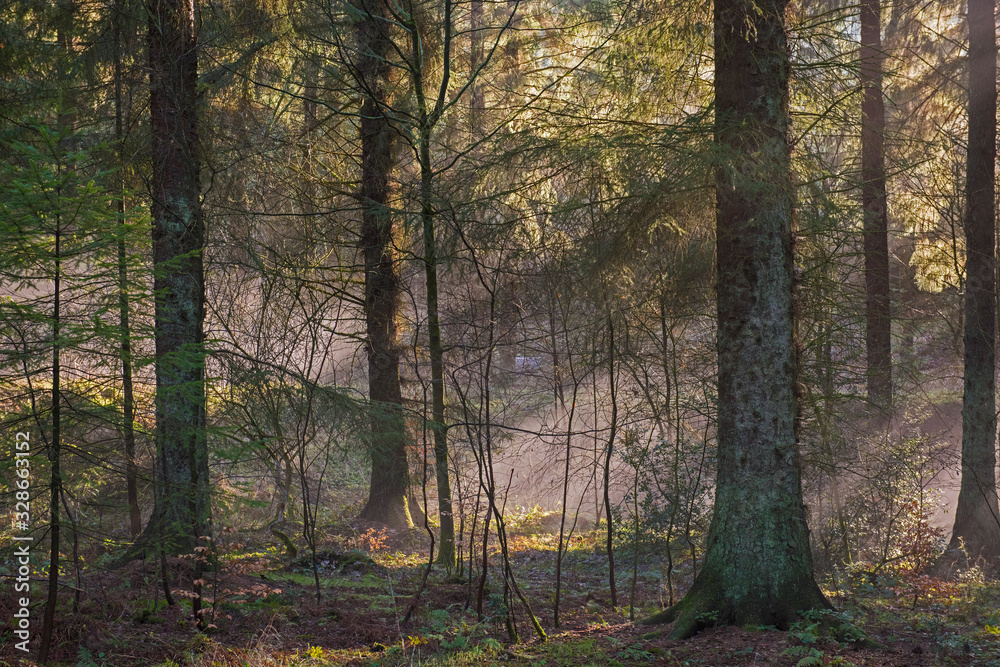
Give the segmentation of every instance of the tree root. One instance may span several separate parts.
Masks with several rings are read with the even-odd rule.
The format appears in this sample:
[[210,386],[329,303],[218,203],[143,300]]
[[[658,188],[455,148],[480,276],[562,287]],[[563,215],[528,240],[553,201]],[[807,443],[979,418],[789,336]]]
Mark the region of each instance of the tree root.
[[[674,628],[668,633],[668,639],[675,640],[687,639],[693,636],[700,630],[716,624],[717,615],[711,613],[716,606],[714,596],[702,595],[693,590],[675,605],[644,619],[637,621],[638,624],[651,625],[674,623]],[[658,636],[664,631],[658,631],[648,634]]]
[[[721,625],[753,625],[766,626],[771,625],[785,630],[795,621],[800,610],[833,608],[814,584],[814,590],[803,590],[793,598],[766,601],[758,600],[756,604],[745,604],[741,606],[723,592],[717,580],[713,578],[700,578],[684,598],[673,606],[637,622],[643,625],[674,624],[667,637],[672,640],[681,640],[690,638],[705,628]],[[650,634],[662,635],[662,631]]]
[[279,539],[283,544],[285,548],[287,556],[292,559],[297,558],[298,549],[286,534],[277,527],[285,522],[276,520],[270,523],[267,527],[268,532],[273,536]]

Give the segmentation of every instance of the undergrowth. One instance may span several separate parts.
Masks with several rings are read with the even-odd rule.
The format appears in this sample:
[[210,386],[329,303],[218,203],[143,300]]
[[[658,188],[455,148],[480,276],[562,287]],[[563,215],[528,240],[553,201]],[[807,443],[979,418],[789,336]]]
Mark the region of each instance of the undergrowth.
[[[632,561],[624,557],[618,568],[619,607],[610,605],[601,530],[584,531],[574,539],[563,561],[562,625],[552,628],[555,545],[531,525],[543,514],[529,511],[520,527],[533,533],[530,540],[511,543],[514,573],[552,639],[510,645],[505,621],[510,603],[523,637],[531,637],[524,608],[505,592],[495,551],[483,586],[482,613],[478,613],[481,562],[461,579],[435,569],[407,627],[399,624],[424,572],[426,554],[401,548],[393,536],[363,530],[323,543],[317,551],[321,598],[317,602],[311,558],[286,559],[279,548],[255,541],[252,536],[229,535],[217,548],[219,573],[207,573],[209,605],[215,613],[209,634],[196,632],[189,601],[178,595],[173,607],[164,602],[157,563],[135,563],[118,572],[88,569],[81,582],[84,593],[79,611],[74,615],[67,595],[59,619],[57,664],[78,667],[271,667],[325,667],[331,665],[432,665],[446,667],[490,665],[607,665],[615,667],[655,664],[684,665],[883,665],[890,655],[907,654],[911,665],[1000,665],[1000,585],[973,567],[944,580],[902,558],[873,572],[870,563],[832,574],[824,587],[836,610],[807,611],[787,632],[771,628],[711,628],[686,643],[644,638],[629,622],[622,600],[632,586]],[[635,578],[636,609],[647,613],[663,608],[667,600],[664,554],[644,551]],[[191,564],[182,559],[172,559],[171,585],[176,594],[191,589]],[[682,587],[696,566],[677,557],[670,583]],[[16,664],[9,652],[0,654],[0,666]]]

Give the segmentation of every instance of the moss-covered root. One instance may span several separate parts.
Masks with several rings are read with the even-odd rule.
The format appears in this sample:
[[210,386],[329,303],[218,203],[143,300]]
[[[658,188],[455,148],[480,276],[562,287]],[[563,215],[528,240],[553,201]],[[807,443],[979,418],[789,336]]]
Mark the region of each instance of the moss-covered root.
[[[637,621],[638,624],[647,625],[653,625],[666,624],[674,622],[674,626],[668,636],[669,639],[688,639],[705,627],[714,623],[713,615],[709,615],[714,605],[714,600],[709,600],[708,596],[689,593],[685,598],[673,606],[644,619]],[[662,632],[654,632],[646,636],[656,636]]]
[[647,625],[674,623],[673,628],[668,635],[669,639],[678,640],[690,638],[704,628],[719,625],[756,625],[763,626],[772,625],[781,629],[788,629],[798,618],[799,612],[811,609],[831,609],[832,607],[815,585],[805,586],[793,593],[787,590],[785,595],[772,598],[760,597],[751,601],[748,596],[742,596],[743,604],[737,604],[735,600],[721,592],[720,586],[698,581],[681,602],[637,623]]
[[292,559],[296,558],[298,551],[295,545],[286,534],[279,529],[279,526],[284,522],[274,521],[267,527],[270,534],[279,539],[283,544],[285,548],[287,556]]

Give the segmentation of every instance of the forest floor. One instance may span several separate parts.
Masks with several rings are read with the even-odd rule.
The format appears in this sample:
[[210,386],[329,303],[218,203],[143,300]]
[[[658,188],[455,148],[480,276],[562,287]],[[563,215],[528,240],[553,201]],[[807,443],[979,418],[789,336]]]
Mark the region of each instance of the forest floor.
[[[65,590],[55,632],[52,664],[77,666],[318,667],[329,665],[553,666],[700,665],[855,665],[859,666],[1000,665],[1000,584],[981,581],[946,582],[924,577],[909,586],[860,577],[850,586],[825,583],[824,589],[838,611],[811,614],[785,632],[770,628],[712,628],[684,641],[668,640],[665,627],[638,626],[629,621],[629,602],[634,594],[635,618],[643,618],[669,602],[663,575],[667,564],[654,554],[642,554],[636,563],[627,549],[617,551],[618,607],[611,608],[606,557],[594,532],[574,537],[564,557],[560,597],[560,628],[553,627],[557,535],[528,530],[515,533],[510,541],[513,572],[549,638],[539,642],[522,603],[515,606],[519,644],[510,641],[498,569],[501,558],[492,555],[481,617],[476,613],[478,577],[446,576],[435,567],[406,627],[400,625],[426,570],[427,536],[420,533],[396,534],[357,527],[331,532],[319,549],[315,574],[308,553],[289,559],[260,535],[223,534],[218,541],[220,573],[208,575],[206,590],[217,591],[213,626],[207,635],[196,632],[191,615],[192,562],[173,558],[169,562],[176,605],[165,605],[160,573],[154,562],[135,562],[120,570],[85,569]],[[14,651],[9,630],[0,632],[0,666],[34,664]],[[673,579],[678,594],[690,584],[690,562],[684,562]],[[0,600],[0,613],[11,618],[8,599]],[[318,573],[320,598],[315,597]]]

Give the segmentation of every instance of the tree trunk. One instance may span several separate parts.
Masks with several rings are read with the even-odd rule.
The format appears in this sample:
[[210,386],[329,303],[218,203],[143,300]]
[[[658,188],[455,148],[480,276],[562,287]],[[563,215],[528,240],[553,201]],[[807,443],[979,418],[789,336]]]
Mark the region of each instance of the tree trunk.
[[472,83],[470,93],[470,105],[469,112],[470,126],[476,138],[480,137],[480,119],[485,107],[485,98],[483,88],[477,72],[484,62],[483,13],[483,5],[482,0],[471,0],[469,12],[470,28],[470,66],[469,79]]
[[[61,451],[61,382],[62,318],[61,305],[63,218],[58,210],[55,215],[55,226],[53,234],[53,254],[54,266],[53,289],[51,399],[51,430],[52,438],[49,450],[50,470],[50,490],[49,563],[48,582],[38,659],[41,664],[47,663],[52,642],[58,593],[60,558],[60,532],[61,526],[59,504],[62,492]],[[58,18],[57,41],[66,54],[68,62],[72,49],[71,31],[76,5],[70,0],[59,2],[57,6]],[[59,114],[60,132],[67,136],[71,135],[73,122],[71,115],[72,104],[60,105]],[[59,172],[74,167],[61,165],[68,148],[61,139],[59,147]],[[56,193],[56,197],[72,196],[67,192],[61,192],[61,186]]]
[[314,153],[316,141],[316,135],[319,123],[318,116],[318,89],[319,69],[316,61],[308,51],[303,66],[305,83],[304,87],[302,104],[303,110],[303,126],[302,149],[303,172],[306,176],[303,188],[301,207],[302,213],[306,218],[306,224],[311,227],[315,224],[311,218],[316,214],[317,180],[316,167],[317,159]]
[[431,367],[432,403],[432,415],[431,426],[434,444],[440,525],[440,549],[437,562],[445,567],[449,572],[455,568],[456,562],[454,527],[449,476],[449,461],[447,443],[447,428],[445,420],[445,406],[443,356],[438,301],[437,264],[431,192],[430,131],[421,129],[420,155],[422,182],[421,192],[425,274],[426,279],[429,346]]
[[114,23],[114,39],[115,45],[114,72],[115,136],[117,144],[117,153],[119,173],[119,195],[117,199],[121,235],[117,242],[118,264],[119,327],[120,339],[120,359],[122,367],[123,415],[122,435],[125,453],[127,499],[130,517],[130,527],[133,538],[141,534],[142,524],[138,498],[138,472],[135,456],[135,426],[131,337],[128,282],[126,198],[123,106],[122,83],[122,24],[124,13],[119,1],[115,6]]
[[50,471],[50,519],[49,534],[50,538],[48,583],[38,661],[43,664],[47,663],[52,641],[55,618],[55,610],[58,600],[58,583],[60,563],[60,523],[59,502],[62,491],[61,458],[61,396],[60,392],[61,366],[60,356],[62,344],[61,339],[61,261],[62,219],[57,214],[54,235],[54,296],[52,326],[53,347],[52,351],[51,424],[51,441],[49,449]]
[[792,193],[788,136],[788,91],[789,57],[783,19],[787,0],[715,0],[716,105],[715,138],[724,156],[716,174],[718,313],[718,464],[715,506],[704,563],[690,591],[681,602],[644,622],[676,622],[672,635],[688,637],[707,623],[789,627],[800,610],[829,606],[814,580],[801,486],[797,433],[796,365],[792,311]]
[[617,589],[615,577],[613,518],[610,506],[610,471],[618,425],[617,372],[616,374],[614,322],[609,308],[607,316],[608,332],[608,362],[610,397],[612,410],[608,441],[605,452],[603,487],[604,504],[607,509],[607,523],[606,550],[609,566],[609,587],[612,609],[617,608]]
[[984,558],[994,567],[1000,566],[1000,518],[997,501],[995,441],[996,422],[995,399],[995,343],[996,321],[995,264],[995,182],[997,94],[996,73],[995,0],[970,0],[968,10],[969,36],[969,128],[967,164],[966,258],[964,351],[965,359],[963,410],[962,477],[951,544],[952,549],[963,546],[971,558]]
[[455,536],[449,474],[443,357],[444,350],[441,335],[433,194],[432,185],[434,174],[431,158],[431,138],[434,127],[441,118],[450,80],[452,32],[452,1],[445,0],[444,7],[442,48],[444,68],[436,101],[427,99],[424,76],[425,47],[421,30],[412,14],[406,27],[410,35],[410,51],[407,65],[417,102],[416,142],[411,145],[416,149],[419,162],[421,183],[420,190],[421,219],[426,287],[426,304],[428,323],[428,343],[431,371],[432,409],[431,429],[433,434],[440,527],[440,549],[437,561],[451,573],[456,565]]
[[197,130],[197,53],[194,0],[150,0],[147,8],[151,94],[150,103],[152,156],[151,196],[152,200],[155,310],[156,438],[159,467],[154,511],[147,532],[164,540],[166,551],[188,551],[198,544],[198,538],[206,534],[209,510],[204,375],[204,276],[203,271],[204,223],[201,211]]
[[869,402],[890,413],[892,406],[892,373],[889,264],[886,181],[884,162],[884,142],[885,124],[882,85],[883,56],[881,42],[880,0],[861,0],[861,84],[863,89],[862,114],[862,195],[864,215],[864,255],[865,259],[867,389]]
[[391,68],[388,58],[392,44],[389,33],[390,18],[384,0],[361,0],[362,19],[357,25],[360,52],[358,68],[358,79],[364,94],[360,123],[362,155],[361,193],[362,209],[361,243],[365,266],[365,308],[371,415],[371,436],[370,451],[372,470],[368,502],[362,511],[361,518],[397,528],[413,527],[407,506],[409,471],[407,459],[407,439],[403,415],[399,365],[400,357],[397,328],[402,288],[394,241],[393,219],[389,204],[389,175],[393,160],[393,132],[383,112],[389,102],[387,86]]
[[281,451],[273,453],[274,463],[274,476],[276,488],[275,498],[276,508],[272,525],[282,525],[286,520],[286,513],[291,494],[294,470],[292,461],[283,442]]

